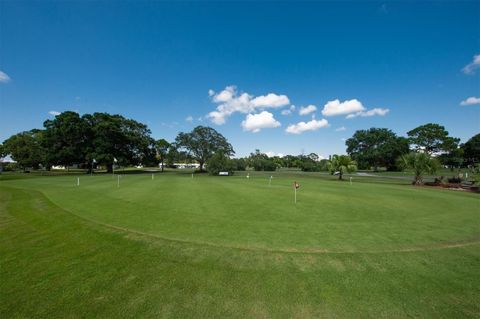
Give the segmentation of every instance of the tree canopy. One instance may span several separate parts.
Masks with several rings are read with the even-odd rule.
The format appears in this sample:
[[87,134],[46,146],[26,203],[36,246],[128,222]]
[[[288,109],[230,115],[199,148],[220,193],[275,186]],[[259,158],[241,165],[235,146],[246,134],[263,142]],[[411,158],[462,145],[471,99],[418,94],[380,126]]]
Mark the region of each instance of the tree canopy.
[[11,154],[13,160],[15,160],[22,168],[26,169],[30,167],[36,169],[42,164],[46,162],[46,153],[45,149],[42,145],[43,131],[36,129],[31,130],[15,134],[3,142],[5,153]]
[[188,133],[181,132],[176,136],[175,142],[178,148],[187,150],[200,165],[200,171],[202,171],[205,163],[216,153],[220,152],[227,156],[231,156],[235,154],[232,145],[228,142],[226,138],[214,129],[210,127],[198,126]]
[[78,113],[67,111],[58,115],[52,120],[48,120],[44,122],[45,129],[43,143],[47,150],[47,161],[53,165],[60,165],[69,166],[76,163],[84,163],[88,148],[88,127],[84,119],[81,118]]
[[462,145],[463,155],[466,164],[469,165],[474,165],[480,163],[480,134],[476,134],[476,135],[469,139],[466,143]]
[[385,128],[371,128],[367,130],[359,130],[355,132],[353,136],[346,141],[347,149],[347,153],[358,163],[359,167],[366,169],[373,167],[375,171],[380,167],[385,167],[389,170],[394,170],[396,167],[396,160],[400,155],[408,153],[409,149],[407,139],[398,136],[390,130]]
[[445,130],[445,127],[438,124],[429,123],[421,126],[407,132],[409,139],[410,144],[414,145],[417,151],[423,151],[429,154],[432,154],[442,152],[448,152],[457,148],[460,138],[449,137],[449,132]]

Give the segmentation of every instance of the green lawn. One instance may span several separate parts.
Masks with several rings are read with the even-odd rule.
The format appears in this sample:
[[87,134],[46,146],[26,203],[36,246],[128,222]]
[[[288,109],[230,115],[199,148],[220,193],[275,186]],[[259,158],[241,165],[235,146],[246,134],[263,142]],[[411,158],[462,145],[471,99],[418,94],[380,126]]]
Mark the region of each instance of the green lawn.
[[[0,293],[0,317],[85,318],[142,317],[216,318],[296,318],[359,318],[366,317],[401,318],[405,317],[456,318],[480,317],[480,197],[476,194],[454,191],[412,187],[407,181],[354,177],[353,183],[336,181],[331,176],[290,172],[266,174],[254,174],[248,179],[241,175],[221,177],[172,173],[156,174],[129,174],[121,176],[119,188],[113,175],[80,175],[80,186],[76,186],[76,176],[50,176],[0,175]],[[298,202],[294,205],[292,183],[299,181]],[[269,187],[269,175],[275,176]]]

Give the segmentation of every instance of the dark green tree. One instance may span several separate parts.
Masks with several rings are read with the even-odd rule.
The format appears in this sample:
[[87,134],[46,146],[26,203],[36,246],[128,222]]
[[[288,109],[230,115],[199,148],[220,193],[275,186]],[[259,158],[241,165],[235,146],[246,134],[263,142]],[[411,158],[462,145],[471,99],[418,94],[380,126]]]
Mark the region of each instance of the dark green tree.
[[54,165],[63,165],[67,167],[71,166],[73,164],[81,164],[86,162],[86,157],[90,142],[87,131],[88,127],[86,121],[75,112],[67,111],[58,115],[52,120],[48,120],[44,122],[45,131],[44,136],[43,143],[47,151],[47,158],[48,162]]
[[236,167],[236,166],[235,162],[231,160],[228,156],[221,152],[217,152],[211,157],[210,158],[207,163],[207,170],[210,175],[218,175],[220,171],[221,172],[225,172],[223,171],[229,172],[230,176],[235,171]]
[[480,134],[477,134],[471,138],[464,144],[462,146],[464,162],[466,165],[473,166],[476,164],[480,163]]
[[164,170],[164,164],[167,157],[172,146],[169,142],[164,139],[160,139],[155,142],[155,147],[157,159],[160,161],[162,173]]
[[449,132],[445,130],[444,126],[437,124],[431,123],[427,123],[429,124],[422,125],[408,132],[409,140],[410,144],[414,146],[417,151],[423,151],[431,155],[432,154],[442,152],[448,152],[457,148],[460,139],[449,136]]
[[175,143],[178,148],[188,151],[200,165],[200,171],[203,171],[204,164],[216,153],[220,152],[227,156],[231,156],[235,153],[232,146],[224,136],[211,127],[198,126],[188,133],[180,132],[175,139]]
[[95,159],[98,163],[106,166],[108,172],[112,172],[115,159],[118,164],[123,166],[140,164],[151,161],[155,156],[154,140],[150,136],[150,131],[147,126],[134,120],[127,119],[120,115],[113,115],[105,113],[84,114],[84,118],[88,125],[91,132],[91,147],[89,151],[88,158]]
[[395,170],[398,157],[409,152],[408,142],[405,138],[399,137],[393,132],[391,130],[384,128],[371,128],[367,130],[357,130],[354,135],[346,141],[347,149],[347,153],[357,162],[359,167],[365,169],[373,167],[376,172],[379,167],[385,167],[389,170]]
[[37,170],[40,166],[46,162],[46,153],[45,149],[42,145],[43,131],[36,129],[31,130],[19,133],[12,136],[3,142],[4,152],[11,155],[12,159],[14,160],[25,170],[30,167]]

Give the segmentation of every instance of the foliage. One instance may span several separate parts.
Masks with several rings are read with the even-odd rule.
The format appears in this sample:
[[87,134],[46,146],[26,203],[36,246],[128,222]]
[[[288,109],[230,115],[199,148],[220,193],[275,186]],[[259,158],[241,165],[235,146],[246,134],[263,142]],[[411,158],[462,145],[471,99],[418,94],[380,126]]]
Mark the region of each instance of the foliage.
[[449,132],[445,130],[445,127],[438,124],[428,123],[429,124],[422,125],[408,132],[409,140],[410,144],[415,145],[417,151],[423,151],[430,155],[435,153],[444,152],[448,152],[457,148],[460,139],[448,136]]
[[471,138],[464,144],[462,146],[464,160],[466,165],[468,165],[472,166],[476,164],[480,163],[480,134],[477,134]]
[[85,120],[80,117],[76,112],[67,111],[58,115],[52,120],[48,120],[44,122],[45,130],[43,144],[47,151],[47,161],[53,165],[62,165],[67,167],[76,164],[85,163],[86,157],[89,147],[88,143],[90,143],[87,124]]
[[207,170],[210,175],[218,175],[220,171],[221,172],[229,172],[230,176],[235,171],[236,167],[236,163],[223,153],[221,152],[217,152],[208,160],[207,165]]
[[160,161],[162,173],[164,170],[164,164],[172,146],[169,142],[164,139],[160,139],[155,142],[156,158]]
[[464,150],[460,147],[455,149],[454,149],[446,153],[441,154],[437,157],[440,163],[448,167],[452,170],[455,168],[460,168],[464,162]]
[[248,164],[249,166],[254,168],[255,171],[274,171],[277,169],[277,165],[274,159],[273,158],[269,158],[265,153],[260,152],[260,150],[256,149],[254,153],[251,153],[248,159]]
[[19,166],[25,169],[30,167],[36,169],[38,169],[42,163],[45,163],[46,155],[46,150],[42,145],[43,131],[36,129],[27,131],[16,134],[4,141],[4,152],[11,154],[12,159],[18,162]]
[[215,153],[220,152],[227,156],[231,156],[235,153],[232,146],[224,136],[211,127],[197,126],[189,133],[180,132],[175,139],[176,144],[178,148],[182,148],[189,152],[198,162],[200,165],[200,171],[202,171],[204,165]]
[[399,158],[399,165],[406,168],[410,168],[414,170],[414,185],[423,185],[423,174],[434,174],[438,169],[440,165],[438,161],[434,158],[432,158],[429,154],[422,152],[411,152],[411,153],[404,155]]
[[243,158],[235,158],[230,160],[232,161],[232,162],[235,166],[235,170],[238,171],[245,171],[247,166],[247,161]]
[[355,172],[357,170],[357,166],[356,162],[346,155],[333,155],[331,159],[330,161],[329,159],[328,165],[329,171],[333,174],[337,172],[338,172],[339,180],[342,180],[344,174],[349,173]]
[[0,159],[6,156],[7,154],[7,152],[4,145],[0,143]]
[[89,159],[95,159],[97,162],[106,166],[108,172],[112,172],[114,159],[118,160],[118,164],[123,166],[139,164],[146,161],[151,161],[155,156],[154,141],[150,136],[150,131],[147,126],[134,120],[127,119],[119,115],[111,115],[107,113],[95,113],[92,115],[88,114],[83,117],[88,124],[91,136],[91,147],[88,156]]
[[405,138],[397,136],[395,133],[388,129],[384,128],[371,128],[367,130],[359,130],[355,132],[353,136],[346,141],[347,148],[347,152],[358,164],[361,168],[366,169],[373,167],[376,172],[379,167],[385,167],[389,170],[397,170],[396,164],[396,160],[400,155],[408,153],[409,149],[408,142]]

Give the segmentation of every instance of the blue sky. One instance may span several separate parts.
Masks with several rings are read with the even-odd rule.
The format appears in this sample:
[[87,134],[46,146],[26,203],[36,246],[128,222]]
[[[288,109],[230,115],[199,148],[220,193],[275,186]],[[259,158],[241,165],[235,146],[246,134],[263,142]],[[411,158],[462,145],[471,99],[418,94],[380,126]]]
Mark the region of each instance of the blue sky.
[[[402,135],[416,126],[430,122],[443,124],[451,134],[465,141],[480,131],[480,56],[480,26],[480,2],[318,2],[246,3],[224,2],[197,3],[129,2],[19,2],[1,1],[0,9],[0,141],[19,131],[42,127],[43,120],[53,117],[51,111],[75,110],[82,114],[100,111],[120,114],[148,124],[154,137],[173,140],[178,132],[190,130],[197,125],[210,125],[226,136],[241,157],[258,148],[265,152],[294,154],[315,152],[323,156],[346,151],[343,139],[350,137],[358,128],[387,127]],[[317,110],[300,116],[299,109],[313,104]],[[296,109],[285,115],[292,106]]]

